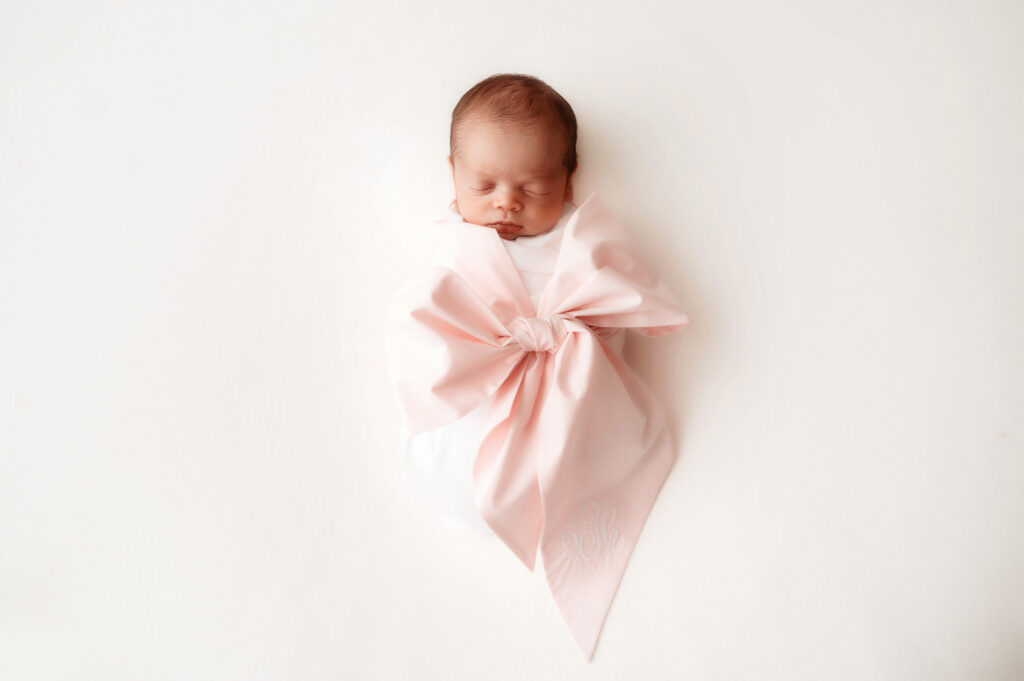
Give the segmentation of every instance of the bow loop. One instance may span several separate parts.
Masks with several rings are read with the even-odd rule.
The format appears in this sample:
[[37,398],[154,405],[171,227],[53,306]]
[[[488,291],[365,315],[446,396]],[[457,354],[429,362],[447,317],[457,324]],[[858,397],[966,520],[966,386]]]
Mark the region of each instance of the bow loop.
[[544,352],[555,353],[562,344],[568,334],[565,321],[566,315],[562,314],[552,314],[539,317],[516,317],[508,328],[511,335],[522,348],[529,352]]

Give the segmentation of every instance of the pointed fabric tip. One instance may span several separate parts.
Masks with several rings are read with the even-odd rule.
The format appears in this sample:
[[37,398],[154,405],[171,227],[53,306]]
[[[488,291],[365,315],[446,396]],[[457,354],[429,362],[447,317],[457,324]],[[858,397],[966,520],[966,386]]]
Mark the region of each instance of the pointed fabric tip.
[[663,420],[659,417],[654,440],[633,455],[625,454],[625,458],[641,461],[634,473],[603,499],[588,499],[575,508],[563,521],[546,530],[541,552],[546,577],[554,600],[578,648],[588,662],[592,660],[605,622],[639,537],[656,499],[674,463],[674,448]]

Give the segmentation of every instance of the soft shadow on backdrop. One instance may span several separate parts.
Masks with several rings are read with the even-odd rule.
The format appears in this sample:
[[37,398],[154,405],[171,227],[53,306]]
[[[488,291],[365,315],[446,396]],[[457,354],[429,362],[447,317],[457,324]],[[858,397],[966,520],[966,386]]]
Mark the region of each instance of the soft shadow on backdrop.
[[[1020,186],[1024,174],[1022,6],[1012,2],[791,2],[658,3],[630,2],[415,3],[7,3],[0,17],[0,678],[23,679],[893,679],[1010,680],[1024,676],[1024,454],[1021,443],[1024,328]],[[538,574],[527,573],[509,552],[436,521],[408,497],[396,448],[400,414],[386,377],[380,336],[385,304],[452,196],[445,158],[450,111],[461,93],[480,78],[503,70],[538,75],[567,97],[580,120],[579,197],[596,190],[627,224],[691,314],[694,323],[676,336],[630,339],[626,356],[668,408],[680,457],[642,534],[591,665],[581,662]]]

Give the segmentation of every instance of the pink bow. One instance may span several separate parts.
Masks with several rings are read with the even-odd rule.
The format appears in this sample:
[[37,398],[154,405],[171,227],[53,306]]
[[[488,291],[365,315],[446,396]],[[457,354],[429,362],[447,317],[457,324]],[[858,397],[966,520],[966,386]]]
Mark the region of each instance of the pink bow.
[[534,311],[526,286],[496,231],[468,223],[438,223],[438,231],[451,228],[453,240],[436,265],[419,269],[394,298],[388,344],[389,366],[410,436],[455,421],[486,402],[483,437],[473,468],[477,506],[484,520],[532,572],[539,545],[547,580],[556,603],[581,652],[589,660],[639,534],[676,456],[662,409],[650,391],[619,356],[606,347],[597,334],[605,328],[631,328],[650,337],[681,329],[690,321],[666,286],[642,262],[627,231],[593,193],[566,222],[555,270]]

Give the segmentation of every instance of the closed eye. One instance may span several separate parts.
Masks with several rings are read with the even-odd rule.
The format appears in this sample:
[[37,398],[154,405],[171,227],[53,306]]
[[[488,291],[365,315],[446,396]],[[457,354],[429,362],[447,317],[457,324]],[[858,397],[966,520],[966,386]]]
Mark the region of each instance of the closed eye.
[[[552,194],[552,192],[536,192],[528,190],[522,190],[527,194],[531,196],[542,197],[547,196]],[[482,192],[486,192],[492,190],[494,186],[481,186],[479,187],[470,187],[471,191]]]

